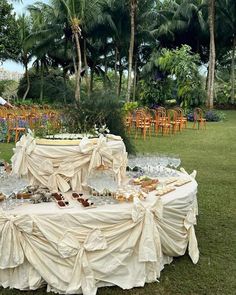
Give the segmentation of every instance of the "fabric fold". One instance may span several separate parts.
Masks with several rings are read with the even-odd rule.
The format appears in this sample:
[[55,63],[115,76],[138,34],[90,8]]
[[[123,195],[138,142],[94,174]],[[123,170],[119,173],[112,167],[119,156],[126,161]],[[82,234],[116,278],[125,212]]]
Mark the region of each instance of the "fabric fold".
[[20,140],[16,144],[16,148],[12,149],[14,150],[14,154],[11,159],[12,165],[12,172],[20,176],[26,176],[28,172],[28,158],[31,154],[35,148],[36,144],[35,139],[29,134],[25,135],[23,135]]
[[157,198],[154,204],[151,208],[146,208],[137,197],[134,200],[134,205],[132,211],[132,216],[133,222],[137,223],[138,222],[142,222],[143,226],[139,244],[139,261],[147,263],[147,267],[149,270],[147,273],[147,281],[151,282],[156,280],[156,278],[160,276],[161,266],[161,262],[163,254],[162,253],[160,235],[158,230],[156,226],[154,217],[161,220],[162,216],[163,206],[160,198]]
[[70,186],[67,180],[67,178],[72,178],[74,174],[74,168],[73,164],[69,166],[67,162],[61,162],[61,163],[58,168],[54,168],[53,165],[52,161],[48,160],[45,160],[42,164],[41,171],[40,169],[39,174],[42,176],[46,176],[48,179],[47,184],[48,188],[52,190],[53,191],[58,191],[58,189],[63,192],[67,192],[70,188]]
[[30,234],[33,229],[33,222],[30,217],[25,216],[21,217],[15,217],[10,215],[9,217],[1,213],[0,218],[0,269],[14,268],[20,265],[24,262],[24,254],[21,243],[23,238],[21,232],[24,232]]
[[76,234],[72,231],[67,231],[62,237],[58,243],[58,250],[61,256],[65,258],[76,256],[71,278],[68,286],[66,292],[70,294],[73,293],[78,293],[79,289],[81,288],[84,295],[91,295],[96,294],[97,288],[95,284],[95,278],[91,267],[88,260],[86,252],[94,251],[103,250],[107,249],[107,242],[105,238],[100,229],[92,229],[88,234],[85,239],[84,243],[80,243],[76,238]]
[[198,262],[199,258],[199,254],[198,245],[195,233],[194,226],[196,223],[196,217],[194,213],[194,210],[191,208],[188,213],[184,221],[184,225],[188,233],[188,249],[189,255],[191,258],[194,264],[195,264]]

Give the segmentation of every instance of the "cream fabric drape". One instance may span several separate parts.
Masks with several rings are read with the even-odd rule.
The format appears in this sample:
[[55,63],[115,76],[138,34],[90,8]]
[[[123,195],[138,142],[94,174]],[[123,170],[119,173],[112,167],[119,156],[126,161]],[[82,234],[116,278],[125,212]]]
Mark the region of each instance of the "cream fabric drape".
[[135,198],[134,203],[124,203],[117,205],[108,205],[86,210],[76,201],[70,201],[73,206],[69,209],[58,209],[55,203],[27,204],[18,207],[10,211],[0,211],[0,286],[21,289],[38,289],[42,284],[47,284],[47,290],[62,293],[73,294],[82,293],[86,295],[96,295],[97,287],[108,284],[116,285],[124,289],[129,289],[133,287],[142,286],[147,282],[153,282],[157,280],[164,265],[172,261],[172,257],[184,255],[188,246],[190,256],[194,264],[198,262],[199,254],[194,228],[196,221],[196,200],[197,184],[193,178],[192,182],[163,197],[158,197],[151,192],[145,202]]
[[87,138],[83,138],[78,146],[57,146],[37,145],[34,138],[29,134],[26,136],[22,136],[20,141],[16,145],[12,159],[13,172],[22,177],[27,177],[31,184],[42,184],[48,187],[53,191],[60,191],[65,192],[72,188],[72,190],[81,190],[82,186],[86,186],[87,177],[91,173],[92,169],[96,167],[102,163],[110,167],[114,171],[119,185],[125,177],[127,159],[127,155],[124,143],[120,137],[112,135],[105,137],[101,135],[96,144]]

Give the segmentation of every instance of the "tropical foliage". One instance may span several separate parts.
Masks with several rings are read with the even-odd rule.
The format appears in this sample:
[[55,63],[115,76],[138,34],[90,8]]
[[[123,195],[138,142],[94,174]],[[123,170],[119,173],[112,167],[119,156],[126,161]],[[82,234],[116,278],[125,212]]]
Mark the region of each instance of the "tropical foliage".
[[[39,76],[39,100],[43,101],[47,97],[44,84],[46,76],[50,74],[50,69],[61,69],[64,87],[67,88],[68,77],[74,77],[74,98],[78,105],[85,95],[90,97],[97,87],[97,81],[103,90],[110,89],[119,97],[127,101],[141,101],[141,103],[162,103],[170,99],[177,99],[177,103],[187,105],[205,103],[210,107],[221,98],[233,104],[235,100],[235,67],[236,23],[235,19],[236,7],[234,0],[145,0],[141,1],[133,0],[51,0],[44,3],[39,1],[28,7],[28,14],[17,19],[18,32],[20,45],[18,55],[13,57],[24,65],[27,84],[24,93],[20,92],[24,99],[31,96],[28,66],[31,58]],[[226,67],[230,73],[226,81],[219,78]],[[208,71],[204,80],[201,75],[203,66]],[[221,96],[227,83],[227,98]],[[9,10],[8,16],[16,19]],[[192,73],[189,79],[188,70]]]
[[15,58],[18,53],[19,45],[19,37],[15,17],[13,13],[13,9],[12,5],[8,3],[9,1],[4,0],[0,0],[0,62],[5,60],[9,58]]

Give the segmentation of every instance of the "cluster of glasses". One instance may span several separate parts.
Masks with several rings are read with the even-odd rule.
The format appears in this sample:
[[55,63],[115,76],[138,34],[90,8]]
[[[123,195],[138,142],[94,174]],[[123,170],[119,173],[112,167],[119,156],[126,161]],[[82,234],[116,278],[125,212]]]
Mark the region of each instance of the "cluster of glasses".
[[101,195],[97,196],[95,195],[91,195],[90,197],[89,195],[89,200],[94,203],[95,206],[110,205],[116,204],[119,202],[111,196],[107,195]]
[[26,187],[28,183],[24,180],[19,178],[15,175],[10,174],[6,172],[3,166],[0,166],[0,190],[2,194],[6,196],[6,197],[0,204],[1,208],[4,210],[10,210],[21,204],[25,201],[22,197],[22,199],[17,199],[16,197],[16,193]]
[[145,154],[139,154],[136,156],[130,156],[128,159],[128,175],[132,177],[139,177],[145,174],[146,175],[152,177],[166,177],[179,176],[179,174],[177,170],[181,163],[181,159],[180,159],[179,155],[171,154],[151,154],[153,155]]
[[110,170],[97,170],[95,169],[89,176],[87,180],[87,185],[92,189],[93,189],[99,193],[103,193],[106,189],[107,190],[111,192],[115,192],[117,189],[117,182],[115,178],[114,172]]

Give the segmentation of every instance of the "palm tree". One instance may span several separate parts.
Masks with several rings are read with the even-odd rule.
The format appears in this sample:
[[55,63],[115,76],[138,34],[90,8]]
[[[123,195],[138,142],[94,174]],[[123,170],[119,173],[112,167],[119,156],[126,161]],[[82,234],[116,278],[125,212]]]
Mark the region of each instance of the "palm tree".
[[29,91],[30,87],[30,82],[28,69],[28,65],[32,57],[32,44],[29,44],[29,42],[27,42],[27,38],[30,36],[31,32],[31,24],[30,17],[27,16],[23,14],[23,15],[19,17],[17,22],[18,22],[20,41],[21,46],[19,55],[18,56],[16,61],[18,61],[22,63],[25,69],[25,74],[27,82],[27,87],[25,92],[23,96],[23,100],[25,100]]
[[131,25],[130,44],[129,49],[128,72],[128,78],[127,95],[126,100],[129,101],[130,101],[131,90],[132,80],[132,71],[134,46],[135,38],[135,20],[138,3],[138,0],[130,0],[130,11]]
[[217,18],[217,30],[220,36],[222,45],[223,46],[228,49],[228,43],[231,47],[231,103],[234,103],[235,97],[235,58],[236,36],[236,1],[232,0],[223,0],[216,2],[216,3],[218,11]]
[[100,0],[89,0],[91,1],[82,0],[78,1],[74,0],[58,0],[53,2],[59,1],[65,9],[66,20],[70,25],[72,33],[72,39],[74,40],[75,44],[78,62],[77,61],[76,74],[76,82],[75,99],[78,104],[80,101],[80,85],[82,65],[82,60],[81,47],[80,40],[82,36],[82,28],[89,26],[89,22],[93,20],[99,13],[99,4]]
[[[116,91],[118,96],[120,96],[123,71],[126,67],[128,45],[130,37],[127,29],[130,25],[129,11],[127,5],[127,0],[121,0],[119,1],[115,0],[106,0],[102,7],[100,20],[98,18],[98,23],[101,29],[102,26],[101,34],[104,30],[107,37],[107,41],[109,38],[109,46],[104,46],[106,47],[113,48],[109,54],[109,66],[114,69],[116,85]],[[107,51],[106,54],[106,58],[104,58],[105,63],[108,64],[107,59]]]
[[76,72],[73,65],[73,55],[74,49],[71,40],[71,31],[68,23],[64,22],[64,18],[56,6],[55,7],[45,3],[37,2],[36,4],[28,6],[33,26],[31,35],[29,36],[27,41],[34,44],[33,51],[34,56],[36,56],[36,60],[33,65],[39,70],[40,67],[41,79],[41,83],[40,100],[43,96],[43,83],[44,77],[43,73],[45,68],[47,70],[48,66],[57,67],[63,67],[64,93],[64,103],[66,103],[66,95],[67,83],[66,79],[68,72],[72,73]]
[[[47,40],[50,48],[55,48],[64,44],[66,48],[68,42],[73,42],[76,54],[72,58],[74,66],[74,71],[76,75],[76,80],[75,99],[78,104],[80,100],[80,89],[82,65],[81,39],[85,37],[83,33],[93,20],[99,13],[100,4],[101,0],[93,0],[89,1],[83,0],[51,0],[52,5],[41,3],[37,3],[33,8],[31,5],[31,11],[35,7],[41,11],[40,13],[44,14],[44,20],[45,26],[40,29],[34,36],[42,41]],[[48,55],[50,55],[50,50],[48,50]]]
[[208,0],[208,16],[210,35],[210,46],[209,65],[208,77],[207,100],[207,106],[211,109],[213,108],[214,102],[213,103],[214,95],[214,88],[215,68],[215,61],[216,57],[215,48],[215,0]]

